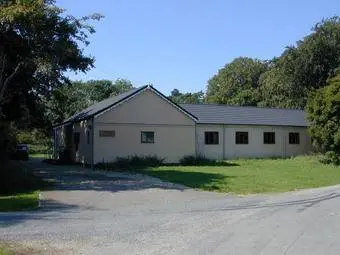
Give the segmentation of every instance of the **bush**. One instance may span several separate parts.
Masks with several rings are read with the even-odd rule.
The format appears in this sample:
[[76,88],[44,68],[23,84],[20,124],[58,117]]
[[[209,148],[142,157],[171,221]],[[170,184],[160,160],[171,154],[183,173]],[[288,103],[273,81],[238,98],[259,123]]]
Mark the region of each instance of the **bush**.
[[184,156],[184,157],[180,159],[180,164],[183,165],[188,166],[193,165],[191,166],[200,165],[210,165],[216,163],[216,161],[209,159],[201,155],[196,156],[190,155],[186,156]]
[[308,118],[310,125],[309,131],[313,140],[313,145],[318,152],[324,153],[324,156],[321,162],[339,164],[340,158],[340,82],[340,68],[339,73],[334,77],[328,80],[327,86],[321,88],[314,92],[309,98],[307,106]]
[[164,160],[163,158],[159,158],[156,156],[141,156],[133,155],[135,156],[123,157],[117,157],[116,161],[112,162],[107,162],[99,163],[95,165],[95,168],[109,170],[116,170],[135,169],[139,169],[149,167],[155,167],[159,166],[163,164]]
[[28,144],[28,148],[29,154],[51,154],[51,148],[47,147],[49,146],[43,145],[38,145],[32,144]]
[[19,143],[37,145],[46,145],[50,143],[51,142],[51,138],[44,133],[43,130],[33,129],[31,130],[18,130],[14,133],[16,133],[16,138],[18,142]]
[[180,159],[180,165],[187,166],[237,166],[238,164],[230,162],[222,161],[215,160],[204,157],[206,156],[200,155],[196,156],[192,155],[187,155],[189,156],[184,156],[184,157]]
[[338,155],[333,151],[329,151],[327,152],[323,155],[323,156],[320,161],[321,162],[325,164],[329,164],[340,165],[340,156]]

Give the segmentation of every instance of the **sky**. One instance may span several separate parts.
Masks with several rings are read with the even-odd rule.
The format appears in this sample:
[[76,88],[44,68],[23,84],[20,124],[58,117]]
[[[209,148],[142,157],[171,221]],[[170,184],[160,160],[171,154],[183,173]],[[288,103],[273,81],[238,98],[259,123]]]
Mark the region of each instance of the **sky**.
[[168,95],[174,87],[183,92],[193,92],[201,90],[206,91],[207,81],[221,68],[235,58],[241,56],[263,59],[270,59],[281,54],[285,47],[291,45],[310,33],[313,25],[325,18],[340,14],[340,0],[283,0],[279,1],[267,0],[118,0],[99,0],[95,1],[73,0],[57,0],[57,5],[66,9],[67,13],[79,17],[94,13],[102,13],[106,18],[93,23],[97,32],[89,37],[91,44],[84,49],[85,53],[95,57],[95,68],[85,74],[81,73],[68,73],[70,78],[83,80],[98,79],[106,79],[113,80],[121,78],[130,80],[136,87],[151,83],[155,88]]

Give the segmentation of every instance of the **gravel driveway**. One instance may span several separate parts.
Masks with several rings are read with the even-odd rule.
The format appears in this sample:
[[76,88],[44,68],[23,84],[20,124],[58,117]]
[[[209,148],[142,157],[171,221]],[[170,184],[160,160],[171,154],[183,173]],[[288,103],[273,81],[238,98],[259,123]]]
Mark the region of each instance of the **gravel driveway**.
[[30,247],[39,254],[212,254],[266,254],[270,255],[277,254],[340,254],[340,186],[279,194],[245,196],[241,197],[217,193],[197,191],[177,185],[162,182],[157,179],[141,175],[121,174],[113,173],[108,175],[92,172],[78,167],[52,166],[33,161],[29,162],[41,176],[59,181],[56,190],[41,193],[43,197],[42,208],[38,211],[15,213],[0,213],[0,240]]

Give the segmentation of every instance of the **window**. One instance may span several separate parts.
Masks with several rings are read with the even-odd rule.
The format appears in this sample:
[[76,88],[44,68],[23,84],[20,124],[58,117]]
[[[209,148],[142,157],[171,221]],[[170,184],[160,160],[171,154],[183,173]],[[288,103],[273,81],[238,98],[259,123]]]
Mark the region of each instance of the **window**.
[[154,132],[146,131],[142,131],[141,134],[141,143],[154,143]]
[[299,142],[300,144],[299,133],[295,133],[291,132],[290,134],[289,132],[289,144],[299,144]]
[[248,132],[236,132],[235,138],[236,140],[236,144],[248,144]]
[[205,144],[219,144],[219,133],[217,132],[205,132]]
[[275,132],[264,132],[263,135],[264,140],[264,144],[275,144]]
[[115,137],[115,130],[99,130],[99,136],[102,137]]

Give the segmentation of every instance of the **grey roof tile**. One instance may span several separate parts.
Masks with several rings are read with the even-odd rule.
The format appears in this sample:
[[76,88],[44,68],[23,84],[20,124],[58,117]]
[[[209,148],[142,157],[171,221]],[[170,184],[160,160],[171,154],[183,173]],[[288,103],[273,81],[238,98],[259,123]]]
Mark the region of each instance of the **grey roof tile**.
[[[274,108],[242,107],[213,104],[179,104],[178,106],[184,110],[188,114],[197,119],[197,123],[214,124],[252,125],[266,125],[289,126],[308,126],[306,119],[306,113],[301,110],[280,109]],[[147,87],[149,87],[146,85],[104,100],[94,104],[83,110],[77,113],[62,123],[63,124],[75,121],[86,119],[99,113],[132,96]],[[151,88],[158,92],[162,96],[166,97],[154,88]]]
[[249,125],[267,125],[290,126],[308,126],[306,119],[306,113],[301,110],[271,108],[249,107],[244,107],[209,104],[180,104],[180,106],[190,112],[198,118],[198,123],[217,124]]

